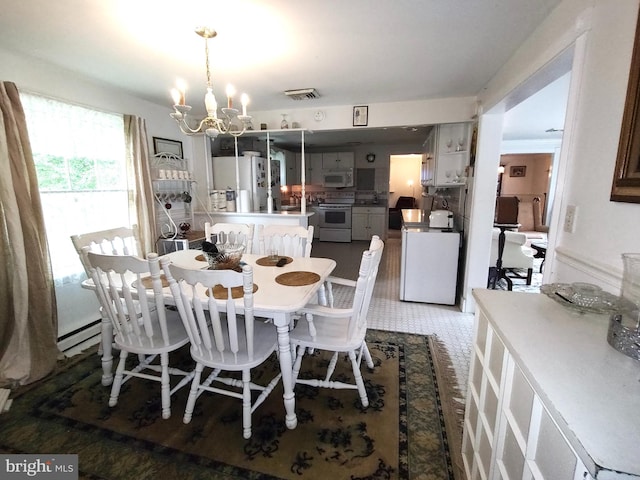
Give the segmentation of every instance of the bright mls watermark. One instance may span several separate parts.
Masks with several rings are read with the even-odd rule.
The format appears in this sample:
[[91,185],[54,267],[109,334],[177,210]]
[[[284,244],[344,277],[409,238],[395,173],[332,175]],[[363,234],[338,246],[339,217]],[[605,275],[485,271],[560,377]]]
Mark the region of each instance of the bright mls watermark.
[[28,454],[24,455],[16,454],[0,454],[0,478],[4,480],[33,479],[64,480],[78,480],[78,454]]

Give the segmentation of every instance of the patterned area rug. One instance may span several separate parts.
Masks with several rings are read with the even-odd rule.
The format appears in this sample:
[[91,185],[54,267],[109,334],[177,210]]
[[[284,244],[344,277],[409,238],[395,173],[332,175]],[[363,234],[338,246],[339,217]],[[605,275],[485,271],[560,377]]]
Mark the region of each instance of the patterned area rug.
[[[362,408],[356,391],[320,389],[298,385],[296,390],[298,425],[294,431],[285,427],[281,388],[276,390],[253,414],[253,437],[247,441],[242,438],[240,400],[205,394],[198,399],[192,422],[186,426],[181,420],[188,391],[183,389],[172,399],[172,418],[161,420],[158,386],[138,379],[124,384],[117,407],[107,407],[110,388],[101,386],[99,357],[94,354],[87,355],[51,377],[18,393],[9,412],[0,416],[0,451],[11,453],[79,453],[80,478],[93,479],[217,478],[234,479],[308,478],[399,479],[454,479],[454,472],[445,425],[456,434],[456,419],[448,411],[449,401],[441,402],[436,373],[447,372],[434,364],[433,339],[424,336],[369,330],[368,344],[375,363],[373,371],[362,367],[371,406]],[[326,365],[327,357],[317,352],[312,358],[306,357],[302,369],[318,370]],[[335,379],[352,375],[347,363],[340,360]],[[276,357],[262,367],[258,375],[267,375],[278,366]]]

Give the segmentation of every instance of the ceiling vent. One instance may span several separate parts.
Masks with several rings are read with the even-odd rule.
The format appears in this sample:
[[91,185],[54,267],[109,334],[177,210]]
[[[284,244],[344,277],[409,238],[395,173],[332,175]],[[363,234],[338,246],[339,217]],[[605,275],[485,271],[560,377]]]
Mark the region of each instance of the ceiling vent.
[[306,89],[288,90],[283,93],[294,100],[303,100],[319,98],[320,96],[317,91],[313,88],[308,88]]

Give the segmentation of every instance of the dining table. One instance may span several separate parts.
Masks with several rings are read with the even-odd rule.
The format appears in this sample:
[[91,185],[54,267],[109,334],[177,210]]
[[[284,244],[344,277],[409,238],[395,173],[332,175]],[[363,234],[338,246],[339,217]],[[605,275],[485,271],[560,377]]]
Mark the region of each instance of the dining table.
[[[324,283],[335,268],[336,263],[333,259],[316,257],[280,257],[276,259],[256,254],[242,254],[241,263],[250,265],[253,270],[254,293],[253,298],[256,321],[266,318],[271,320],[277,330],[279,363],[282,375],[286,427],[293,430],[297,425],[297,417],[295,411],[295,398],[292,372],[293,368],[293,355],[290,343],[289,334],[295,314],[311,302],[324,302]],[[173,264],[190,269],[205,269],[210,267],[201,250],[189,249],[175,251],[165,255]],[[103,359],[112,357],[111,346],[112,328],[102,328],[103,360],[103,378],[112,376],[111,365]],[[170,288],[164,287],[165,303],[169,305],[175,304]],[[94,282],[90,279],[82,283],[84,288],[95,290]],[[243,311],[243,297],[235,299],[238,312]],[[222,299],[217,301],[222,305],[227,301]]]

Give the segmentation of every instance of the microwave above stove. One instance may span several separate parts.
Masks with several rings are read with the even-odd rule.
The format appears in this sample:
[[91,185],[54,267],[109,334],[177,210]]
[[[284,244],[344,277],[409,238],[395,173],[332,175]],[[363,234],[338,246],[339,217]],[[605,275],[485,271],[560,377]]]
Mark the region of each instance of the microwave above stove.
[[353,168],[349,168],[347,169],[323,169],[322,172],[323,186],[333,188],[352,187],[354,184],[354,175]]

